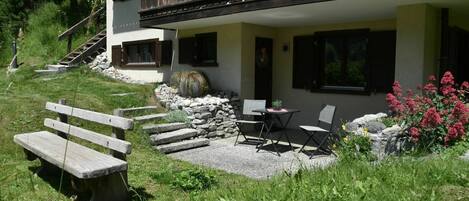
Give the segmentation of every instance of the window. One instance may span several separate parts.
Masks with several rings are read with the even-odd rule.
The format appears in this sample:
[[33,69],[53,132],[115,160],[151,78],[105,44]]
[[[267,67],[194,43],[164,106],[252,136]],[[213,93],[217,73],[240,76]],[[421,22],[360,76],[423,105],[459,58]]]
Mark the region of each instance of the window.
[[218,66],[217,59],[217,32],[209,33],[196,34],[195,37],[183,38],[179,39],[179,63],[183,64],[187,64],[198,67]]
[[172,60],[172,41],[160,41],[157,39],[151,39],[147,40],[124,42],[123,41],[122,46],[118,45],[112,46],[112,61],[113,65],[119,66],[130,67],[158,67],[162,65],[170,65]]
[[[298,36],[294,38],[293,67],[293,88],[308,89],[315,91],[328,92],[363,93],[367,94],[372,91],[379,92],[384,92],[389,89],[385,85],[391,86],[394,76],[395,42],[395,31],[379,32],[370,32],[366,29],[359,30],[336,31],[330,32],[319,32],[314,35],[306,36]],[[379,78],[374,80],[372,77]]]

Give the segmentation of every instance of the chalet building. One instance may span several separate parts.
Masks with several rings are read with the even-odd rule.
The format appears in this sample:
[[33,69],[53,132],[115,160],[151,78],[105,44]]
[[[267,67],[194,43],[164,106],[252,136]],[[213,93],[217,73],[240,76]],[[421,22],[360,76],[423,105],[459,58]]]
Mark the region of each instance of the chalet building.
[[452,70],[458,80],[469,80],[469,0],[463,0],[120,0],[107,0],[108,55],[121,72],[135,78],[153,82],[168,81],[172,72],[184,70],[197,70],[205,73],[213,88],[235,91],[242,98],[281,99],[284,106],[301,110],[291,125],[308,123],[317,118],[319,107],[325,103],[338,106],[336,123],[369,113],[386,111],[385,93],[389,91],[394,80],[399,80],[404,88],[414,88],[424,82],[429,75],[440,75],[447,70]]

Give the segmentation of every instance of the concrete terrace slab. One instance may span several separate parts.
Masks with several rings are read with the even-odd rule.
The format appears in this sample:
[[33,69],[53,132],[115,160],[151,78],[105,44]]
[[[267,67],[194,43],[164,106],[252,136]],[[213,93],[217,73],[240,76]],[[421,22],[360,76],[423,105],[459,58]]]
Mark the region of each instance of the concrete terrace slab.
[[212,141],[210,142],[210,146],[169,154],[170,157],[192,163],[226,171],[232,173],[243,175],[256,179],[267,179],[273,176],[278,175],[286,171],[291,172],[296,172],[299,168],[304,167],[309,169],[314,168],[324,167],[334,162],[336,157],[332,156],[316,156],[310,160],[309,157],[304,154],[291,151],[283,152],[280,157],[274,153],[266,150],[262,150],[256,153],[256,145],[239,144],[234,146],[235,137],[230,138]]

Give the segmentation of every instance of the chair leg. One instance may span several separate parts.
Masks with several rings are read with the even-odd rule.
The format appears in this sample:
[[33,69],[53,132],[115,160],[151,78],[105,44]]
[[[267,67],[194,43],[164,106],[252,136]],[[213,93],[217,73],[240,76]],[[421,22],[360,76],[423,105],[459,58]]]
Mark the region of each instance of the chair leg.
[[241,132],[242,131],[239,131],[236,138],[234,145],[235,147],[237,145],[238,139]]
[[323,147],[324,143],[328,140],[329,136],[329,132],[326,137],[322,139],[320,143],[319,143],[317,148],[312,154],[310,157],[311,160],[313,156],[317,154],[320,150],[326,151],[325,147],[324,149]]
[[311,140],[313,137],[313,135],[310,135],[306,142],[304,144],[300,149],[298,152],[299,153],[301,153],[305,147]]

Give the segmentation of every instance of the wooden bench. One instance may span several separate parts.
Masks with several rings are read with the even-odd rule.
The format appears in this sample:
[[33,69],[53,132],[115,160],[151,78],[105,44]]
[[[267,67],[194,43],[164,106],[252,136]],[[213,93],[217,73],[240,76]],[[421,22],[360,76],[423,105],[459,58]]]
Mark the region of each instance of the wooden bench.
[[[115,201],[128,200],[127,175],[128,165],[126,161],[126,155],[131,153],[131,144],[125,140],[125,130],[133,129],[133,121],[119,116],[110,115],[72,107],[65,105],[63,100],[61,104],[46,102],[46,109],[58,113],[60,121],[47,118],[44,121],[44,125],[49,128],[56,130],[57,134],[46,131],[44,131],[14,135],[14,142],[18,144],[24,148],[28,160],[40,159],[43,168],[62,169],[71,175],[71,182],[74,189],[80,192],[91,192],[91,200],[96,201]],[[101,124],[107,125],[112,127],[113,137],[108,136],[68,124],[68,118],[69,116],[78,118]],[[102,153],[72,141],[68,140],[68,136],[73,136],[109,149],[112,155]],[[114,112],[119,114],[119,110]]]

